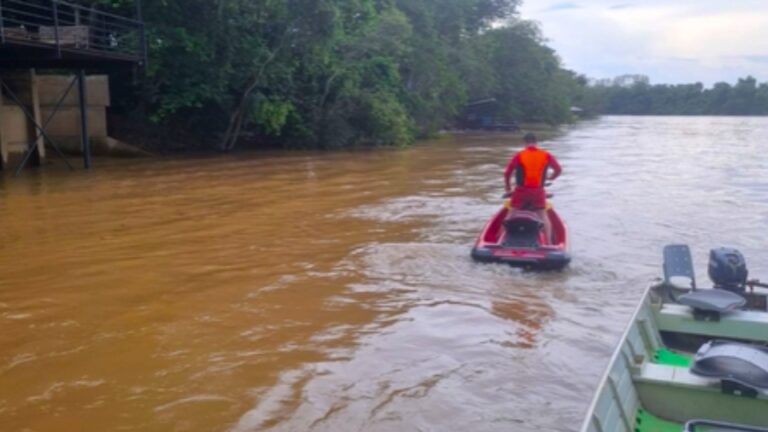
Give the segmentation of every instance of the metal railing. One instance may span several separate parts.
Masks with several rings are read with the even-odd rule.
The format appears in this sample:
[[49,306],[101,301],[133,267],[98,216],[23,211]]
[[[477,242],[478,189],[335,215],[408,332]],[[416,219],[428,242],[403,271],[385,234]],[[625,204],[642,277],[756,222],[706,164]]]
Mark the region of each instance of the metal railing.
[[146,60],[145,26],[141,18],[141,11],[137,2],[137,19],[129,18],[97,9],[95,6],[85,6],[61,0],[0,0],[0,44],[17,44],[49,47],[56,50],[57,55],[61,57],[63,52],[80,52],[108,56],[117,56],[142,62]]

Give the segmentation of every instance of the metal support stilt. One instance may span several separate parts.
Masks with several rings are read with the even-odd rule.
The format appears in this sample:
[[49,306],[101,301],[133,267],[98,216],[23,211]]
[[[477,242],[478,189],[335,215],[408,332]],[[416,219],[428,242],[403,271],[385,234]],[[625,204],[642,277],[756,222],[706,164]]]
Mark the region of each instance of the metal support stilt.
[[82,68],[79,72],[78,86],[79,88],[79,102],[81,125],[81,148],[83,155],[83,162],[86,169],[91,169],[91,149],[89,136],[86,87],[86,79],[85,72]]
[[[0,171],[3,171],[7,156],[7,152],[4,132],[3,123],[3,95],[2,91],[3,85],[2,76],[0,76]],[[2,16],[0,16],[0,33],[2,30]],[[2,6],[0,4],[0,9]]]
[[[32,112],[36,124],[41,125],[42,124],[42,115],[40,105],[39,87],[38,83],[37,74],[35,70],[31,68],[30,73],[31,105]],[[35,149],[32,160],[32,166],[40,166],[45,158],[45,140],[38,134],[36,134],[36,140],[29,144]],[[44,125],[42,129],[46,129]]]

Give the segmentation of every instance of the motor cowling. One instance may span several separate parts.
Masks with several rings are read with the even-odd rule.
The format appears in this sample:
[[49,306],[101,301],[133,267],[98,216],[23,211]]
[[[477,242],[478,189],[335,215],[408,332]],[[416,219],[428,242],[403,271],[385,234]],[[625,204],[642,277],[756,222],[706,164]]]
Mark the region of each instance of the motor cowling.
[[708,273],[711,280],[714,284],[715,288],[738,292],[743,292],[748,276],[748,271],[744,257],[741,252],[733,248],[726,248],[722,247],[710,250]]

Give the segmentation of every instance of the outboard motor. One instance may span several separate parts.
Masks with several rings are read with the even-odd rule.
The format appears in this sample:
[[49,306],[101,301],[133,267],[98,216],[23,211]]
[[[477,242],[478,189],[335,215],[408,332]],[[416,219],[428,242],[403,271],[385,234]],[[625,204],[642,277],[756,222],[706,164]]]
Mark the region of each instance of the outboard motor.
[[742,254],[738,250],[731,248],[718,248],[711,250],[709,261],[708,274],[716,289],[721,289],[741,294],[745,293],[745,287],[748,275],[745,259]]

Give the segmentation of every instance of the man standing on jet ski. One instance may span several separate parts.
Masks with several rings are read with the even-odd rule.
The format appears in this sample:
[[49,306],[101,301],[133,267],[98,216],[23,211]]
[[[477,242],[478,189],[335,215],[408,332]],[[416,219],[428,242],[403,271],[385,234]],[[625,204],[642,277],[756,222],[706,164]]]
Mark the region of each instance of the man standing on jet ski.
[[[537,137],[532,133],[527,133],[524,137],[525,148],[517,153],[510,161],[506,167],[504,175],[506,192],[511,195],[511,207],[515,209],[534,211],[543,222],[546,236],[551,242],[551,225],[546,214],[546,193],[544,187],[546,180],[553,181],[561,175],[562,168],[553,155],[537,146]],[[513,192],[511,186],[511,176],[514,171],[516,175],[516,186]],[[547,178],[547,172],[550,167],[553,171]],[[512,209],[509,210],[508,217],[513,213]]]

